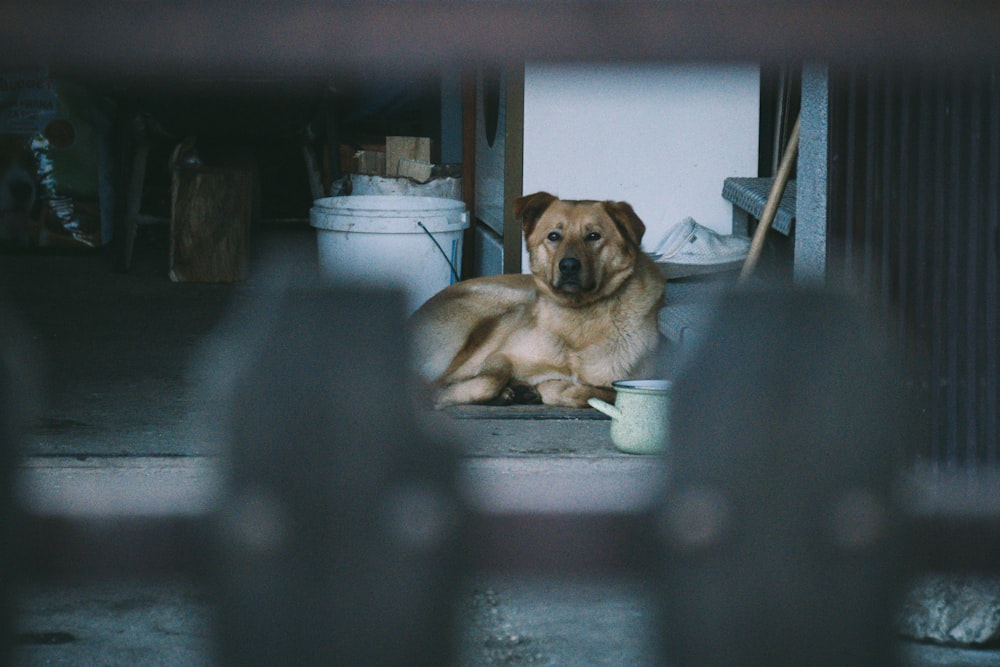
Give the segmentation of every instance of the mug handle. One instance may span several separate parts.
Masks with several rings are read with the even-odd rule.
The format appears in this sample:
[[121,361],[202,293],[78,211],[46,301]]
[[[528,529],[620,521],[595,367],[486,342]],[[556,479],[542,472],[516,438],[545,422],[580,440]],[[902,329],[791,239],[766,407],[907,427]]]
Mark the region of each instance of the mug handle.
[[622,415],[621,411],[616,407],[596,397],[590,397],[587,402],[590,406],[607,415],[615,419],[621,419]]

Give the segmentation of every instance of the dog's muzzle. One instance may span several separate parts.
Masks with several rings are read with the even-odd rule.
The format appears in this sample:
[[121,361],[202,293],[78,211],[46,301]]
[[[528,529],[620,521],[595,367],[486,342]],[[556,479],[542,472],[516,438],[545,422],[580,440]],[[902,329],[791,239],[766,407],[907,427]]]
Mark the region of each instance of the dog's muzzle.
[[582,263],[574,257],[565,257],[559,261],[558,265],[559,273],[559,277],[556,286],[559,289],[566,292],[574,293],[587,290],[585,289],[581,276]]

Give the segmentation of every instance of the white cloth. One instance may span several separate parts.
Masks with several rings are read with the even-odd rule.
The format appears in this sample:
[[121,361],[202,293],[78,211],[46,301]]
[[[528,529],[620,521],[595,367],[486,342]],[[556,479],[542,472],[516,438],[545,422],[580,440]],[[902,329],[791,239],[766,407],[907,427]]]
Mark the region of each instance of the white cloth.
[[714,231],[697,223],[694,219],[687,217],[671,228],[660,242],[651,256],[660,266],[667,278],[673,278],[732,270],[742,265],[748,254],[751,240],[746,237],[730,235],[721,235]]

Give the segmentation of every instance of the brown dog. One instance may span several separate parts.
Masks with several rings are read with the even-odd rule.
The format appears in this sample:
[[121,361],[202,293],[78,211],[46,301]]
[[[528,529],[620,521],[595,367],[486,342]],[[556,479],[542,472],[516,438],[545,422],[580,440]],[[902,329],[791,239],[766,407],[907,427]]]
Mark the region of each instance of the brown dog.
[[540,402],[550,405],[584,407],[591,396],[614,401],[613,381],[638,377],[647,373],[659,340],[657,316],[666,283],[658,267],[639,247],[646,227],[627,202],[562,200],[542,191],[516,200],[513,211],[522,226],[530,258],[531,275],[508,275],[477,278],[453,284],[427,301],[411,318],[418,372],[435,390],[435,406],[478,403]]

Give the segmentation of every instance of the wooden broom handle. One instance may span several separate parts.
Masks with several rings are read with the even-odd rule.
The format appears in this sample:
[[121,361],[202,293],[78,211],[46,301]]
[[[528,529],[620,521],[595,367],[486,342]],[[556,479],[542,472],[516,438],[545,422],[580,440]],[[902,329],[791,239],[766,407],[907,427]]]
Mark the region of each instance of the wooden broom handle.
[[748,254],[741,271],[740,282],[745,281],[751,274],[756,266],[763,248],[766,233],[771,226],[788,181],[797,156],[799,142],[800,120],[800,114],[794,124],[777,172],[769,192],[768,198],[753,236]]

